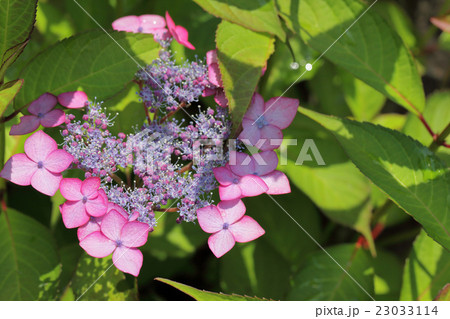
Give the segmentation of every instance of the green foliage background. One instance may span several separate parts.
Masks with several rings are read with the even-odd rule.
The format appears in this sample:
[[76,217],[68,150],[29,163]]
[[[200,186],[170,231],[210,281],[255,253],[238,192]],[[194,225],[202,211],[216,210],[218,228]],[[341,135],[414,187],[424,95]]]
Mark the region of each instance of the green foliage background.
[[[288,154],[279,168],[290,177],[292,194],[273,197],[265,195],[244,200],[249,214],[266,230],[266,234],[255,242],[238,245],[221,259],[214,258],[207,246],[207,235],[195,224],[176,224],[176,215],[163,215],[144,248],[144,265],[137,280],[111,267],[110,259],[94,259],[84,254],[78,244],[75,231],[64,229],[58,208],[63,199],[59,193],[50,199],[31,189],[1,182],[2,210],[0,216],[0,300],[11,300],[268,300],[433,300],[450,280],[450,175],[449,170],[450,150],[438,144],[450,140],[445,134],[436,142],[421,122],[426,121],[435,134],[448,133],[450,118],[450,38],[428,22],[430,17],[449,13],[450,1],[402,1],[380,0],[372,6],[372,1],[348,0],[76,0],[41,0],[37,2],[30,0],[0,0],[0,117],[0,161],[22,151],[26,136],[12,137],[7,134],[23,107],[44,92],[59,93],[79,88],[103,101],[109,111],[118,113],[117,126],[112,132],[130,132],[144,117],[132,79],[139,65],[145,65],[157,57],[158,46],[149,35],[117,33],[110,28],[114,20],[124,15],[163,14],[167,9],[176,22],[188,29],[191,41],[198,49],[194,52],[174,43],[172,47],[178,60],[203,58],[206,52],[217,47],[219,63],[236,133],[255,88],[266,98],[282,95],[299,99],[301,107],[292,125],[283,132],[285,137],[299,140],[296,146],[288,146]],[[305,141],[313,138],[326,165],[307,160],[300,166],[295,163]],[[58,139],[58,129],[50,129],[49,133]],[[300,69],[292,69],[293,55]],[[130,56],[114,43],[109,36],[113,37]],[[305,71],[306,63],[312,63],[312,71]],[[383,231],[372,238],[371,232],[378,229]],[[267,71],[261,79],[261,71],[267,63]],[[212,99],[203,99],[202,104],[212,103]]]

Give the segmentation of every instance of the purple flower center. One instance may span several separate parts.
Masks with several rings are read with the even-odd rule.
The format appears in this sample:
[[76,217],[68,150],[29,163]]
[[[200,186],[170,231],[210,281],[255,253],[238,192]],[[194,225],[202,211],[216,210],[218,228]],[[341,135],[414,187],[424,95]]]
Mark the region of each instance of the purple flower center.
[[42,169],[43,167],[44,166],[42,161],[39,161],[37,164],[38,169]]
[[229,223],[224,223],[223,226],[223,230],[227,230],[229,227]]
[[141,33],[142,31],[143,33],[143,27],[139,26],[141,27],[138,27],[137,32]]
[[82,201],[83,204],[85,204],[88,200],[89,199],[85,196],[83,196]]
[[263,127],[268,125],[269,124],[263,115],[262,115],[256,120],[256,124],[259,129],[262,129]]
[[121,240],[116,240],[115,242],[117,247],[121,247],[123,243],[122,242]]
[[44,117],[44,114],[42,113],[38,113],[37,116],[40,120],[41,119]]
[[237,178],[236,177],[233,181],[234,184],[238,184],[239,183],[239,179]]

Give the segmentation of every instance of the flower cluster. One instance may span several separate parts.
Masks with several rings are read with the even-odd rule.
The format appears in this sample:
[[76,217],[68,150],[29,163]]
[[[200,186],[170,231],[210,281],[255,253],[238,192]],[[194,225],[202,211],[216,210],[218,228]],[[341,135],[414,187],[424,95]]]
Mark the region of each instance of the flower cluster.
[[[165,18],[156,15],[130,16],[118,19],[112,24],[115,30],[153,34],[162,47],[158,59],[136,74],[136,81],[140,87],[139,95],[147,115],[130,134],[120,133],[116,136],[110,132],[115,120],[96,100],[88,102],[86,94],[80,91],[63,93],[57,97],[49,93],[43,94],[27,108],[31,115],[24,115],[20,124],[11,130],[11,134],[25,134],[36,130],[39,126],[48,127],[61,126],[63,141],[61,150],[51,137],[42,131],[36,132],[25,141],[25,154],[16,154],[8,160],[0,176],[20,185],[30,185],[46,195],[53,196],[58,189],[66,200],[60,207],[62,221],[67,228],[76,228],[81,247],[91,256],[100,258],[113,254],[114,265],[122,271],[138,276],[144,259],[138,248],[146,243],[148,235],[157,225],[156,212],[178,214],[178,221],[197,222],[204,231],[212,234],[207,242],[215,257],[221,257],[233,247],[236,242],[248,242],[264,234],[262,227],[252,218],[246,215],[246,208],[242,198],[264,194],[274,195],[290,193],[289,181],[283,173],[277,170],[278,158],[274,150],[281,145],[282,131],[293,121],[299,101],[288,98],[274,98],[265,103],[261,96],[255,93],[243,121],[238,144],[255,146],[260,152],[248,155],[242,146],[238,151],[230,141],[231,123],[216,50],[208,52],[205,63],[199,60],[178,65],[167,47],[173,39],[191,49],[196,49],[189,41],[186,29],[176,25],[167,12]],[[216,106],[186,111],[194,103],[199,102],[200,97],[215,94]],[[62,173],[70,167],[84,171],[85,179],[63,178]],[[85,114],[80,118],[55,108],[58,103],[67,108],[85,108]],[[212,193],[218,189],[221,202],[214,204]]]

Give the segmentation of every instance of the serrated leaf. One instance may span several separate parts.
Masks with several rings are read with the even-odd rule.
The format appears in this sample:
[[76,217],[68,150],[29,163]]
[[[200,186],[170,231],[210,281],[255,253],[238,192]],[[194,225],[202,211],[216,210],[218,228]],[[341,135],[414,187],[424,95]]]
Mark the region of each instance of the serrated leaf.
[[406,261],[403,276],[403,283],[401,291],[400,300],[409,300],[407,301],[419,300],[423,301],[432,300],[436,297],[443,286],[448,283],[450,276],[450,255],[443,247],[434,241],[423,231],[417,237],[413,244],[412,250]]
[[[348,159],[348,157],[332,135],[314,121],[298,114],[289,128],[284,131],[284,142],[287,148],[287,156],[281,152],[279,169],[286,173],[289,177],[291,182],[303,191],[330,219],[360,232],[370,239],[370,222],[372,205],[370,200],[371,188],[369,182]],[[311,160],[305,160],[299,155],[305,153],[311,155]],[[290,146],[286,145],[289,140],[297,142],[297,146]],[[317,148],[317,154],[312,152],[312,144]],[[324,165],[319,165],[320,159],[323,160]]]
[[224,90],[228,101],[233,123],[232,133],[236,133],[253,95],[261,75],[262,70],[274,49],[274,39],[268,35],[255,32],[235,24],[223,20],[218,27],[216,35],[216,41],[218,52],[218,59],[223,82]]
[[111,32],[107,34],[100,30],[86,32],[62,41],[44,51],[32,60],[25,68],[21,76],[27,84],[14,101],[17,108],[34,100],[44,93],[49,92],[56,95],[64,92],[76,90],[84,90],[91,99],[103,100],[112,96],[122,89],[132,80],[134,75],[139,69],[138,63],[143,67],[158,57],[159,46],[154,40],[152,35],[121,32]]
[[244,1],[240,0],[193,0],[206,11],[217,17],[242,26],[248,29],[260,32],[266,32],[277,36],[284,42],[286,35],[280,22],[274,0],[248,0]]
[[[399,37],[387,22],[373,10],[364,11],[368,8],[361,0],[303,0],[299,2],[292,0],[277,0],[280,8],[280,13],[291,30],[299,34],[305,42],[319,52],[324,53],[324,57],[336,64],[345,68],[356,76],[411,112],[418,114],[423,110],[425,102],[423,86],[412,56]],[[357,19],[364,13],[361,19]]]
[[[345,269],[346,273],[326,254],[321,250],[309,256],[304,266],[300,271],[293,279],[293,287],[288,297],[289,300],[299,300],[303,301],[310,300],[330,301],[343,300],[347,301],[364,300],[371,300],[373,293],[373,271],[370,256],[367,252],[361,249],[355,250],[355,246],[351,244],[347,244],[327,248],[327,252]],[[352,276],[356,283],[349,277]]]
[[450,218],[448,218],[450,203],[449,191],[450,185],[450,172],[447,166],[434,154],[427,148],[404,134],[381,126],[328,116],[301,107],[299,111],[322,125],[333,133],[357,167],[376,185],[384,192],[399,206],[421,224],[430,236],[445,247],[450,249]]
[[263,298],[244,296],[234,294],[230,295],[219,293],[202,290],[197,289],[190,286],[167,279],[163,278],[155,278],[155,280],[162,282],[171,286],[185,293],[193,298],[198,301],[254,301],[267,300]]
[[12,81],[5,84],[0,87],[0,117],[2,117],[8,106],[14,99],[17,94],[22,87],[23,83],[23,82],[22,78],[18,80]]
[[92,257],[84,253],[79,261],[70,286],[74,294],[75,300],[94,301],[112,301],[137,300],[137,290],[133,282],[129,282],[123,273],[114,266],[112,260],[111,256],[100,259]]
[[2,256],[0,259],[0,300],[54,300],[56,296],[61,269],[55,243],[48,229],[32,218],[11,209],[0,213],[0,248],[2,252]]
[[37,1],[33,0],[0,0],[0,33],[2,36],[0,39],[0,53],[1,61],[0,65],[2,65],[7,58],[12,54],[7,52],[11,48],[19,44],[24,42],[28,39],[35,21]]

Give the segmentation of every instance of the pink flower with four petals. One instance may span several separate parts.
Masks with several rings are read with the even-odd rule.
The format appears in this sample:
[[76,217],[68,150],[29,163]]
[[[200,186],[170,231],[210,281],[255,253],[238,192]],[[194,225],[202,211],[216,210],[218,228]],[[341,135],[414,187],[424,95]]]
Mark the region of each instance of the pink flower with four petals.
[[97,231],[92,233],[87,236],[80,242],[80,246],[90,255],[94,257],[101,258],[105,257],[113,253],[113,263],[121,271],[137,276],[142,266],[143,260],[142,252],[135,248],[142,246],[146,243],[150,228],[147,224],[136,221],[129,222],[122,214],[115,210],[111,210],[108,214],[103,217],[100,227],[101,231]]
[[63,197],[67,200],[60,208],[64,225],[68,228],[74,228],[82,226],[89,222],[90,217],[101,217],[107,212],[108,204],[108,199],[103,189],[100,189],[100,185],[101,181],[99,177],[90,177],[83,181],[77,178],[66,178],[61,181],[60,187],[60,191]]
[[252,218],[248,216],[244,216],[246,209],[244,203],[240,200],[234,200],[230,201],[222,201],[217,206],[212,205],[202,208],[197,211],[198,222],[203,231],[213,234],[208,238],[208,245],[215,256],[219,258],[232,249],[236,242],[242,243],[251,241],[261,236],[265,233],[264,229]]
[[250,106],[245,115],[242,122],[243,130],[238,137],[246,144],[250,144],[257,147],[262,151],[275,149],[279,147],[283,138],[282,130],[288,127],[292,122],[297,112],[299,102],[297,99],[281,97],[277,98],[271,98],[266,103],[260,94],[255,93]]
[[49,196],[53,196],[59,188],[62,177],[61,173],[69,167],[73,160],[73,156],[63,150],[58,149],[57,143],[48,135],[42,131],[38,131],[29,137],[25,142],[24,146],[25,154],[22,153],[13,155],[6,163],[0,174],[0,176],[16,184],[24,186],[30,185],[40,192]]

